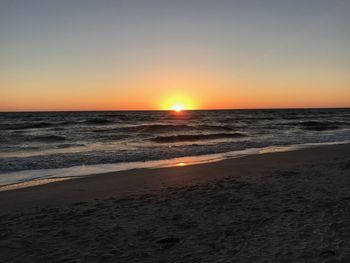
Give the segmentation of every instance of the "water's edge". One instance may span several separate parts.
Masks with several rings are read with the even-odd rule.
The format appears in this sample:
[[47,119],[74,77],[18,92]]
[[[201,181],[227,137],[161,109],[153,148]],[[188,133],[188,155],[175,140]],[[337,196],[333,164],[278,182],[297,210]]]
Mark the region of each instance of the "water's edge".
[[0,191],[5,191],[36,186],[51,183],[94,175],[104,174],[114,172],[136,169],[152,169],[192,165],[215,162],[230,159],[243,157],[251,155],[256,155],[277,152],[283,152],[299,150],[301,149],[327,145],[333,145],[350,143],[349,139],[348,141],[317,143],[298,144],[278,146],[271,146],[260,148],[253,148],[216,154],[212,154],[182,157],[164,160],[137,162],[132,162],[112,164],[86,165],[76,166],[66,168],[52,169],[30,170],[16,172],[12,172],[0,174],[2,181],[0,184]]

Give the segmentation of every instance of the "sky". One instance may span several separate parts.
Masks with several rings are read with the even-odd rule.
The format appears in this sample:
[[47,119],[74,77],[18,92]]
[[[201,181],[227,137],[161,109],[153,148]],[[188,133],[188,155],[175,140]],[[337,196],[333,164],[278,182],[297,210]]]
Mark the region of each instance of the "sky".
[[350,107],[350,1],[346,0],[214,0],[68,0],[0,0],[0,111],[93,110],[148,110],[169,109],[178,103],[187,109],[285,108],[334,107]]

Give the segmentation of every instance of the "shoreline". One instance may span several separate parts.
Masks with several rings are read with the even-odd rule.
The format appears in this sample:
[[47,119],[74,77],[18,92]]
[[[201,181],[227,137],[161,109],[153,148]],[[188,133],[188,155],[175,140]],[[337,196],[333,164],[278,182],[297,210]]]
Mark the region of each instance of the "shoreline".
[[65,180],[70,180],[106,174],[137,169],[156,169],[180,166],[188,166],[209,163],[238,158],[246,157],[252,155],[256,155],[279,152],[285,152],[330,145],[338,145],[350,143],[350,141],[341,141],[337,142],[310,143],[287,145],[281,145],[269,146],[261,148],[251,148],[227,152],[201,155],[178,157],[169,159],[121,163],[111,164],[89,165],[78,166],[63,168],[35,170],[27,170],[15,172],[11,172],[0,174],[7,177],[15,176],[22,176],[25,174],[43,174],[42,176],[38,176],[31,179],[0,185],[0,192],[5,191],[9,191],[53,183]]
[[[305,160],[300,160],[300,155],[310,159],[317,159],[327,160],[327,155],[328,151],[337,151],[344,148],[344,150],[350,152],[350,143],[343,143],[341,144],[321,145],[310,147],[301,147],[290,151],[272,152],[242,156],[238,158],[230,158],[217,161],[190,165],[185,165],[165,167],[150,168],[141,168],[119,171],[95,174],[64,180],[59,180],[64,178],[60,178],[56,181],[51,182],[47,184],[40,184],[28,187],[14,189],[7,191],[0,191],[0,215],[8,211],[13,212],[17,210],[46,206],[47,205],[65,205],[76,202],[103,198],[107,198],[114,195],[119,196],[141,193],[166,187],[186,184],[195,181],[207,181],[218,179],[222,176],[241,176],[242,170],[246,171],[256,173],[256,168],[249,167],[253,164],[258,163],[258,169],[268,166],[273,166],[274,159],[281,159],[286,161],[287,166],[293,165],[293,158],[299,162],[305,162]],[[239,171],[230,171],[235,167],[239,167]],[[224,175],[216,175],[219,173]],[[44,201],[41,197],[45,197]],[[190,174],[190,181],[188,178]]]

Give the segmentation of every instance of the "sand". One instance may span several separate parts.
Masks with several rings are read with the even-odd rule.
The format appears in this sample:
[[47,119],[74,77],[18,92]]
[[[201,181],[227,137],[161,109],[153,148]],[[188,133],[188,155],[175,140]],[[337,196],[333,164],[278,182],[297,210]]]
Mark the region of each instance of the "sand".
[[284,262],[350,262],[350,144],[325,146],[282,153],[272,153],[191,166],[157,169],[141,169],[95,176],[4,192],[0,192],[0,262]]

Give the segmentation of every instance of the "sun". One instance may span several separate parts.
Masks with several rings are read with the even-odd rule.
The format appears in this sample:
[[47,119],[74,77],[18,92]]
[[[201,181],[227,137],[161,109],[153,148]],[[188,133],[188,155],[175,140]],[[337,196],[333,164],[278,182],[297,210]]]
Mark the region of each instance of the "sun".
[[158,98],[159,104],[158,108],[162,110],[170,110],[179,113],[183,111],[187,111],[197,109],[198,107],[197,102],[196,104],[193,98],[194,98],[194,96],[190,94],[182,92],[178,92],[176,94],[174,92],[170,94],[162,94],[162,96]]
[[171,109],[177,112],[180,112],[184,110],[186,108],[182,105],[180,104],[176,104],[172,106]]

